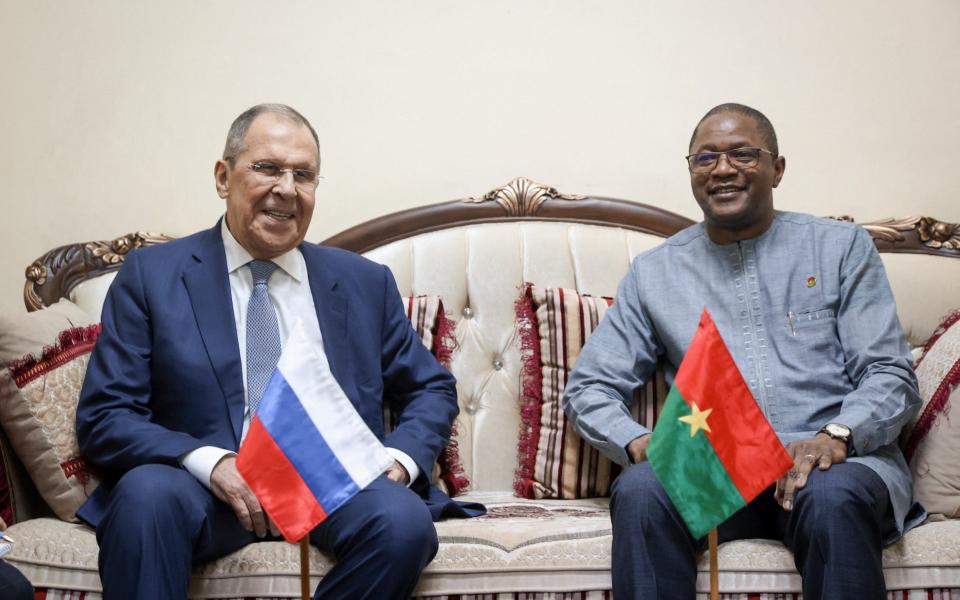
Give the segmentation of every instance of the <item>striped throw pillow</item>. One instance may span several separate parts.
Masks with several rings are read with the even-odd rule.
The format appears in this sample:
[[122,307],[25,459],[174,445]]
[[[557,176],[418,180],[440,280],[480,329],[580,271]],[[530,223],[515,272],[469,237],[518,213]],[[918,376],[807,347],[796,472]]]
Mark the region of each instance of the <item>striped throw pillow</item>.
[[[609,496],[611,482],[619,472],[619,467],[578,436],[564,414],[561,403],[565,384],[583,346],[613,303],[613,298],[582,295],[573,290],[558,288],[537,288],[528,284],[517,304],[518,329],[523,357],[523,385],[521,393],[521,425],[518,453],[518,467],[515,479],[515,494],[519,497],[569,499]],[[640,423],[652,429],[668,391],[660,369],[638,392],[631,410]]]

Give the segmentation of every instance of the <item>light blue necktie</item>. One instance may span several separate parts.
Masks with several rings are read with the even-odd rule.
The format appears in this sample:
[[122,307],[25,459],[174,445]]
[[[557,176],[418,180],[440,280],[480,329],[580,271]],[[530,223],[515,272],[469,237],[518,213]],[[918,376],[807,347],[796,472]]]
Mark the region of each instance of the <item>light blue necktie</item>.
[[281,340],[274,306],[268,294],[268,280],[278,266],[270,261],[254,260],[248,263],[253,279],[253,288],[247,308],[246,351],[247,377],[248,419],[252,419],[259,405],[262,395],[270,380],[281,353]]

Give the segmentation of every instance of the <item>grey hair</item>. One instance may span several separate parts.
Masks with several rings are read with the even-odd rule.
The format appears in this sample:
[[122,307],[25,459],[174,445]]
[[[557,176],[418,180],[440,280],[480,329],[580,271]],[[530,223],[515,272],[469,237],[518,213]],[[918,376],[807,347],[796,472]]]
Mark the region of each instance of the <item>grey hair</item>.
[[270,113],[279,115],[308,128],[317,146],[317,153],[319,159],[319,140],[316,131],[307,119],[295,109],[285,104],[271,103],[262,103],[247,109],[236,118],[231,125],[227,136],[222,158],[230,164],[231,168],[235,166],[235,158],[244,150],[243,143],[250,126],[257,116],[263,113]]
[[734,113],[749,117],[754,120],[757,125],[760,135],[764,143],[769,147],[765,148],[775,156],[779,156],[779,151],[777,137],[773,126],[769,119],[761,112],[751,107],[737,103],[723,103],[709,110],[701,119],[695,128],[691,138],[689,151],[692,151],[693,144],[701,124],[708,118],[715,115],[725,113]]

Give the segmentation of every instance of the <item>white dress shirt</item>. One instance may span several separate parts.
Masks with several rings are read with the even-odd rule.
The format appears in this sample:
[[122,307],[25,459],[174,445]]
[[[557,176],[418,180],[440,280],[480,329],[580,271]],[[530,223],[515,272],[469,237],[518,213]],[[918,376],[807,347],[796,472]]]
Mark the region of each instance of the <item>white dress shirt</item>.
[[[280,268],[274,271],[268,286],[268,292],[276,312],[281,339],[286,340],[294,323],[300,318],[309,337],[317,339],[317,352],[324,354],[322,336],[310,287],[305,261],[300,250],[296,248],[271,260]],[[249,406],[246,396],[246,349],[247,306],[253,289],[252,274],[246,266],[253,258],[236,240],[228,228],[224,217],[221,224],[221,234],[223,239],[243,375],[245,408],[241,440],[245,437],[249,426]],[[209,489],[211,472],[219,461],[226,456],[236,454],[230,450],[209,446],[203,446],[181,456],[180,461],[183,467]],[[408,486],[419,476],[419,468],[410,456],[398,449],[386,447],[387,451],[406,469],[410,477]]]

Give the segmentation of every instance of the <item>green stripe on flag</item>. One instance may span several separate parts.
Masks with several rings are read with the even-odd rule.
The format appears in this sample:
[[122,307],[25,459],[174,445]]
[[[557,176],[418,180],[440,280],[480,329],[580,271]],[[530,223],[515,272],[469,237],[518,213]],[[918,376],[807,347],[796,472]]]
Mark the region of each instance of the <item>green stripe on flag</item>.
[[691,425],[678,419],[691,413],[691,408],[676,387],[672,386],[647,449],[648,459],[655,474],[695,538],[702,537],[746,504],[744,499],[735,486],[713,448],[705,431],[700,430],[691,438]]

